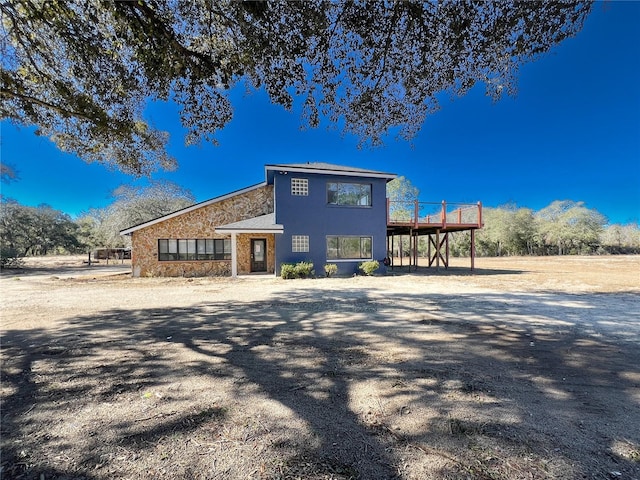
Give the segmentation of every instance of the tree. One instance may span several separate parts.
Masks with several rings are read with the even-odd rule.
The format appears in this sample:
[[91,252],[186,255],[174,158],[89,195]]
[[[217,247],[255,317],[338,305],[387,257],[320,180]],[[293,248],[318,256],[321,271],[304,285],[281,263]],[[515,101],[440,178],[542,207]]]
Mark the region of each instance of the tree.
[[537,213],[536,218],[538,222],[538,230],[547,245],[557,246],[557,253],[561,255],[569,253],[593,253],[599,244],[600,236],[606,223],[606,218],[595,210],[591,210],[585,207],[583,202],[566,201],[555,201]]
[[[415,203],[419,198],[419,189],[412,184],[411,181],[403,176],[399,176],[386,184],[386,196],[389,201],[389,218],[394,221],[409,222],[414,218],[415,210]],[[401,235],[397,244],[397,252],[392,252],[393,256],[397,253],[398,257],[410,255],[410,237]]]
[[14,167],[5,163],[0,163],[0,182],[5,183],[9,183],[17,179],[18,179],[18,173]]
[[607,226],[603,231],[600,238],[601,247],[605,253],[640,253],[640,226],[636,223],[630,223],[625,225],[615,224]]
[[175,166],[175,160],[166,153],[167,135],[147,123],[142,116],[147,101],[172,100],[178,104],[188,143],[215,141],[215,133],[231,120],[233,112],[227,92],[242,81],[250,88],[264,88],[274,103],[291,110],[295,98],[302,99],[302,125],[315,128],[324,119],[359,137],[362,144],[379,145],[388,132],[398,130],[400,138],[412,139],[428,114],[438,109],[437,95],[442,92],[461,97],[479,81],[485,84],[487,94],[496,99],[515,92],[519,66],[542,55],[564,39],[578,33],[591,9],[591,2],[482,2],[460,1],[428,2],[327,2],[322,0],[257,2],[229,0],[124,1],[78,0],[38,2],[31,0],[2,0],[1,85],[1,116],[19,124],[38,125],[40,134],[48,136],[63,150],[73,152],[85,160],[103,162],[137,174]]
[[77,222],[80,227],[81,237],[87,246],[91,248],[101,247],[114,248],[129,247],[130,243],[128,237],[121,236],[119,232],[127,228],[168,214],[191,205],[195,202],[192,193],[171,182],[152,181],[148,187],[138,187],[126,185],[121,186],[113,192],[114,202],[103,209],[91,209],[80,217]]
[[419,189],[412,184],[410,180],[406,179],[404,176],[400,176],[387,183],[386,188],[386,197],[390,200],[389,211],[390,218],[397,221],[410,221],[414,216],[415,203],[419,198]]
[[500,213],[497,219],[499,223],[498,226],[500,249],[498,255],[524,255],[533,253],[537,235],[535,220],[533,211],[526,208],[517,208],[516,205],[507,205],[497,209]]
[[483,208],[482,217],[484,222],[484,226],[478,233],[476,238],[477,246],[477,254],[485,256],[502,256],[502,251],[503,237],[502,235],[504,223],[504,212],[498,208]]
[[14,259],[30,255],[44,255],[48,253],[60,251],[73,252],[77,250],[80,245],[76,235],[77,226],[68,215],[47,205],[32,207],[21,205],[17,201],[3,198],[1,203],[0,214],[0,247],[3,266],[15,263]]

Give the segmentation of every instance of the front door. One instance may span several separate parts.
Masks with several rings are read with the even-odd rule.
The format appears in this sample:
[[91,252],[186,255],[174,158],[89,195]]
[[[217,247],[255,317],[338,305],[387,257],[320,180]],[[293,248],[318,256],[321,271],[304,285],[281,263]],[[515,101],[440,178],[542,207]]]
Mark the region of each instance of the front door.
[[266,259],[266,239],[251,239],[251,272],[267,272]]

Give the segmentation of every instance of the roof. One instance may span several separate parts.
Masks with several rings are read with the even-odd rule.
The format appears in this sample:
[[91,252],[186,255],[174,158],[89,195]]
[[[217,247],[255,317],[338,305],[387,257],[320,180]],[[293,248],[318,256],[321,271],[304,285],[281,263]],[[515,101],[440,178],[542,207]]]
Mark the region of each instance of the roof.
[[282,171],[304,173],[329,174],[338,174],[347,176],[364,177],[385,178],[389,180],[396,178],[397,174],[365,169],[345,166],[321,162],[306,162],[308,163],[286,164],[272,164],[264,166],[268,182],[270,178],[269,171]]
[[241,194],[266,186],[266,182],[261,182],[261,183],[248,187],[220,196],[201,202],[171,213],[148,221],[128,228],[124,230],[120,231],[120,235],[127,235],[136,231],[167,220],[184,214],[222,201]]
[[231,233],[242,233],[246,232],[257,233],[282,233],[284,228],[283,225],[275,224],[275,214],[272,213],[264,215],[228,224],[221,226],[215,227],[216,232]]

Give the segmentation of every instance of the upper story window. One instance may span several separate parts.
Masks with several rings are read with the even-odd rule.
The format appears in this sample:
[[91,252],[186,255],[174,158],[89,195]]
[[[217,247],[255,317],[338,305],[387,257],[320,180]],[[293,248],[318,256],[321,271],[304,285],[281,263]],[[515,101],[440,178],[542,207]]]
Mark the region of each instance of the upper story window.
[[327,183],[327,203],[333,205],[358,206],[372,206],[371,193],[371,184],[351,183],[331,183]]
[[302,196],[308,196],[308,179],[295,178],[291,178],[291,195]]

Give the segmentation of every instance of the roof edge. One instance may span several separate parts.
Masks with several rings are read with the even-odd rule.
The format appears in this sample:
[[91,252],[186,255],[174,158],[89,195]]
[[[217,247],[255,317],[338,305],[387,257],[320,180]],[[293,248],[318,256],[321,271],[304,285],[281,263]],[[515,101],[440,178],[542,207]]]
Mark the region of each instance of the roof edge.
[[222,201],[268,185],[266,181],[265,181],[254,185],[203,201],[168,214],[142,223],[120,231],[120,235],[129,235],[136,231],[187,213]]
[[341,167],[345,170],[328,168],[325,166],[317,166],[312,163],[306,165],[292,164],[269,164],[265,165],[265,172],[272,171],[285,171],[299,173],[306,173],[349,176],[356,177],[383,178],[390,180],[396,178],[398,174],[361,169],[354,167]]

